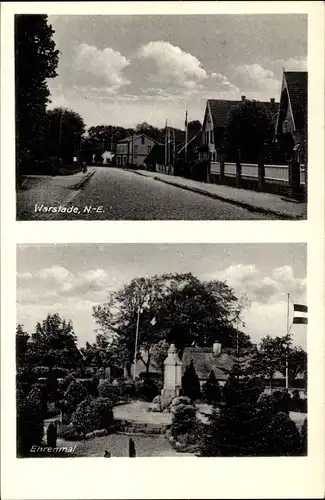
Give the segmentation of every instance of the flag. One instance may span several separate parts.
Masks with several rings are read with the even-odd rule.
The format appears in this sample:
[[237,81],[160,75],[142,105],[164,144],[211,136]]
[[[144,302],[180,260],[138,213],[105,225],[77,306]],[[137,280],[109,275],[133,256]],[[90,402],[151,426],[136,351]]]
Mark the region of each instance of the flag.
[[150,324],[154,326],[156,323],[156,319],[154,316],[150,322]]
[[[300,316],[302,315],[297,316],[294,314],[293,320],[293,324],[308,324],[308,320],[307,316]],[[294,312],[306,313],[308,312],[308,308],[306,305],[298,304],[293,304]]]

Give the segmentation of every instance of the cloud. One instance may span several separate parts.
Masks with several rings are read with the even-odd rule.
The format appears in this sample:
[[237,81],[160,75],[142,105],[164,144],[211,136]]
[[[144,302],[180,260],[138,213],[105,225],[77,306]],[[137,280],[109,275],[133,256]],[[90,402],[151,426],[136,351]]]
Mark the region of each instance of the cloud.
[[306,291],[306,278],[295,278],[292,267],[287,265],[273,269],[270,276],[263,276],[259,269],[254,265],[245,265],[240,264],[236,265],[232,265],[227,268],[209,276],[209,279],[216,279],[224,281],[234,290],[236,294],[245,293],[250,301],[262,304],[268,304],[280,302],[290,293],[297,300],[305,297]]
[[74,277],[74,275],[69,271],[65,268],[61,266],[52,266],[52,267],[41,270],[38,274],[41,280],[49,280],[54,281],[58,283],[69,282],[73,281]]
[[239,65],[233,69],[234,74],[236,78],[236,82],[243,92],[248,92],[252,91],[268,93],[271,97],[277,95],[278,95],[280,87],[280,80],[276,76],[273,71],[263,67],[259,64],[255,63],[256,64],[245,64]]
[[106,48],[102,50],[93,45],[90,45],[83,43],[76,48],[75,55],[74,66],[78,71],[102,78],[107,85],[107,91],[117,90],[122,86],[130,83],[130,81],[125,78],[122,73],[125,68],[130,65],[130,61],[124,56],[120,52],[116,51],[111,48]]
[[285,71],[307,71],[307,66],[308,66],[306,56],[301,58],[300,58],[277,59],[273,64],[275,68],[280,68],[282,71],[283,67]]
[[156,72],[149,75],[151,80],[164,85],[175,85],[190,89],[194,88],[199,84],[208,78],[207,72],[202,68],[201,63],[196,57],[191,54],[184,51],[179,47],[171,44],[165,41],[152,41],[138,49],[138,57],[151,60],[155,63]]

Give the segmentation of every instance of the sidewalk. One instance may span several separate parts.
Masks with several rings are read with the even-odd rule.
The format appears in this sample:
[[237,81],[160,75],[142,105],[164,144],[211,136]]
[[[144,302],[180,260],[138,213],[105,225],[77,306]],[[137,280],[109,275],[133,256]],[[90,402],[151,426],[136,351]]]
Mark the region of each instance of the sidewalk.
[[288,201],[284,199],[279,195],[236,188],[229,186],[205,183],[200,182],[176,176],[143,170],[129,170],[137,174],[152,178],[156,180],[210,197],[243,207],[251,211],[274,215],[282,219],[296,219],[298,220],[307,218],[307,204]]
[[57,176],[31,175],[25,176],[21,188],[16,192],[17,202],[17,220],[38,220],[39,217],[35,210],[35,204],[43,204],[46,206],[64,204],[77,190],[95,174],[95,169],[88,169],[87,173],[79,172],[75,174],[66,176]]

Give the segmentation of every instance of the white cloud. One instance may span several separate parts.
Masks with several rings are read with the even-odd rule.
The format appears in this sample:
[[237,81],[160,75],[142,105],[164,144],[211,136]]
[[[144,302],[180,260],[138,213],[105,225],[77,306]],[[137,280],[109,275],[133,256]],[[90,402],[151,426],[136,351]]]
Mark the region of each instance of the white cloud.
[[111,48],[106,48],[102,50],[93,45],[84,44],[79,45],[76,49],[76,55],[74,63],[76,69],[82,72],[103,78],[107,84],[107,91],[118,90],[121,86],[131,83],[123,76],[122,72],[131,62],[119,52],[114,50]]
[[268,93],[271,97],[278,95],[280,87],[280,80],[277,78],[272,70],[266,69],[259,64],[255,63],[256,64],[243,64],[238,66],[234,68],[234,73],[236,76],[236,82],[243,92],[247,92],[251,91],[262,92]]
[[156,66],[156,72],[149,75],[152,81],[156,81],[163,85],[170,85],[174,84],[189,89],[193,88],[208,78],[207,72],[202,68],[201,63],[196,57],[191,54],[184,51],[179,47],[171,44],[165,41],[152,41],[141,47],[138,53],[139,58],[153,60]]
[[246,265],[239,264],[235,265],[232,265],[225,269],[217,273],[216,274],[214,279],[218,279],[221,280],[226,281],[229,286],[234,287],[241,287],[246,284],[250,281],[254,280],[258,274],[258,270],[256,269],[255,265]]
[[43,280],[53,280],[58,283],[69,282],[73,281],[74,279],[74,275],[69,271],[65,268],[61,266],[52,266],[52,267],[41,270],[38,274],[39,278]]
[[303,58],[294,59],[296,58],[281,59],[278,59],[272,64],[276,67],[281,68],[282,71],[283,67],[285,71],[307,71],[307,58],[303,57]]

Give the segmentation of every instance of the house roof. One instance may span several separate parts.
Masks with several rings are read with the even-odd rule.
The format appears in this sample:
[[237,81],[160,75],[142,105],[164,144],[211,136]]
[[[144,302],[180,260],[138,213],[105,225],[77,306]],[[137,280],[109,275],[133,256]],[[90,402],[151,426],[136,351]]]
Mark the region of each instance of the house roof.
[[133,141],[140,137],[144,136],[156,143],[157,143],[157,141],[151,137],[145,134],[136,134],[138,135],[129,136],[125,138],[121,139],[118,141],[116,142],[118,143],[131,142],[133,139]]
[[303,130],[306,125],[307,106],[308,84],[308,72],[300,71],[285,71],[284,75],[291,105],[292,112],[296,130]]
[[[225,128],[227,124],[230,112],[245,101],[217,100],[212,99],[208,99],[208,105],[210,109],[214,128],[220,127]],[[275,102],[264,102],[256,101],[256,102],[264,105],[270,112],[275,113],[277,112],[279,104]]]
[[230,371],[234,363],[234,358],[227,353],[222,352],[217,355],[214,354],[212,348],[202,348],[196,347],[192,348],[188,347],[184,349],[182,360],[182,369],[184,373],[186,368],[191,362],[193,360],[194,367],[199,379],[203,380],[208,378],[211,370],[213,370],[218,380],[227,380],[229,371]]

